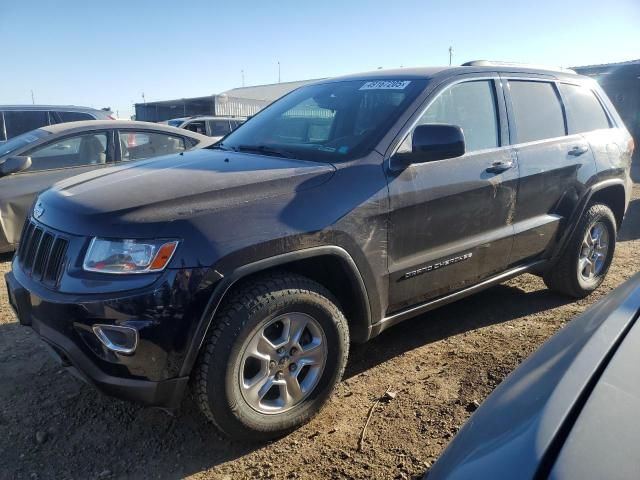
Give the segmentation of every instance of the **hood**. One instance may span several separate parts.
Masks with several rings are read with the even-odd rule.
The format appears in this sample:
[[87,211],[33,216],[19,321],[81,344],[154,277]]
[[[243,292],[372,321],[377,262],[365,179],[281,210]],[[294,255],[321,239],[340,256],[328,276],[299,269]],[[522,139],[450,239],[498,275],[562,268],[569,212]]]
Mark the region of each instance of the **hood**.
[[316,187],[329,179],[336,168],[328,164],[268,156],[203,149],[89,172],[58,183],[39,197],[38,202],[43,211],[38,220],[55,229],[78,235],[119,235],[118,226],[136,224],[137,235],[141,237],[153,234],[164,223],[231,207],[260,201]]
[[[440,457],[426,477],[430,480],[440,480],[514,478],[522,479],[547,478],[549,472],[542,474],[555,462],[556,449],[563,441],[581,407],[583,399],[589,396],[593,384],[599,380],[600,373],[634,322],[640,303],[640,273],[636,275],[572,321],[544,344],[503,381],[470,418]],[[609,397],[605,409],[614,404],[618,408],[615,398]],[[599,413],[601,431],[608,419]],[[585,474],[589,478],[604,478],[592,472]],[[576,471],[569,478],[586,478]],[[598,450],[591,449],[585,455],[597,455]],[[634,423],[636,418],[625,419]]]

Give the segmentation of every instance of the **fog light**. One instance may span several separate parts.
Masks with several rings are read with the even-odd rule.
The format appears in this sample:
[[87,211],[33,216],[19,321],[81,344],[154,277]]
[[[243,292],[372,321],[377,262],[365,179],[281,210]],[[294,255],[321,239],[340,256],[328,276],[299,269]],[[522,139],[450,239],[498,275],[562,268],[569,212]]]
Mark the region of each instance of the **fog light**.
[[92,327],[94,333],[104,346],[115,352],[125,354],[130,354],[134,352],[138,343],[138,332],[135,328],[123,326],[107,325],[103,325],[97,324]]

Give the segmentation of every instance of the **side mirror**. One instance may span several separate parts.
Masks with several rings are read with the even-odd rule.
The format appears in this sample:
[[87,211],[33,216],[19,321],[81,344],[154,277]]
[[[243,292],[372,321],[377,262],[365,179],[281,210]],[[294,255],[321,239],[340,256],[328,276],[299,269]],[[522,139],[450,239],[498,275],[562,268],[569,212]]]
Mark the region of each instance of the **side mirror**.
[[25,170],[31,167],[32,163],[31,157],[27,156],[16,156],[7,158],[4,162],[0,164],[0,177],[5,176]]
[[421,163],[462,156],[465,152],[465,143],[464,134],[460,126],[441,124],[426,124],[416,127],[413,132],[411,152],[402,154],[403,160],[407,163]]

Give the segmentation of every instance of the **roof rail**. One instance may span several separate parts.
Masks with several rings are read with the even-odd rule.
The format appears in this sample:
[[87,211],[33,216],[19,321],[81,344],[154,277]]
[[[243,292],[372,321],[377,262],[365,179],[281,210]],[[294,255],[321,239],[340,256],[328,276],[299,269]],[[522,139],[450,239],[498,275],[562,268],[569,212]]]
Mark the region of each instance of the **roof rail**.
[[475,60],[463,63],[461,66],[493,66],[508,67],[531,68],[543,70],[554,71],[559,71],[568,73],[577,74],[576,71],[568,68],[548,66],[547,65],[531,64],[522,63],[514,62],[496,61],[486,60]]

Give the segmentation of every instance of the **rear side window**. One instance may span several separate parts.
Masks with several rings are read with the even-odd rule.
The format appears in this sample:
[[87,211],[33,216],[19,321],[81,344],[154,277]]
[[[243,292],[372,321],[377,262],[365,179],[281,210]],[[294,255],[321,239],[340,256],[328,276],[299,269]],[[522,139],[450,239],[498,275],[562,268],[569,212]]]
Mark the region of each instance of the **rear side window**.
[[62,123],[69,122],[89,120],[94,120],[94,117],[87,113],[62,111],[57,111],[55,113]]
[[561,103],[553,84],[545,82],[518,81],[510,80],[509,86],[517,133],[517,142],[522,143],[564,136],[566,134]]
[[45,126],[49,125],[48,115],[46,111],[5,111],[4,116],[7,138],[11,138],[26,132]]
[[499,133],[495,94],[492,81],[472,81],[454,85],[440,94],[427,109],[418,122],[419,125],[434,123],[456,125],[462,128],[465,138],[466,149],[468,152],[495,147],[499,146]]
[[209,125],[211,133],[210,136],[223,136],[231,131],[229,121],[227,120],[209,120]]
[[121,131],[119,133],[121,152],[121,161],[127,161],[148,158],[180,152],[185,150],[185,142],[184,138],[161,133],[147,132]]
[[565,84],[560,84],[559,87],[563,96],[567,112],[569,133],[581,133],[599,129],[605,129],[611,127],[608,118],[602,106],[591,90],[581,86]]

